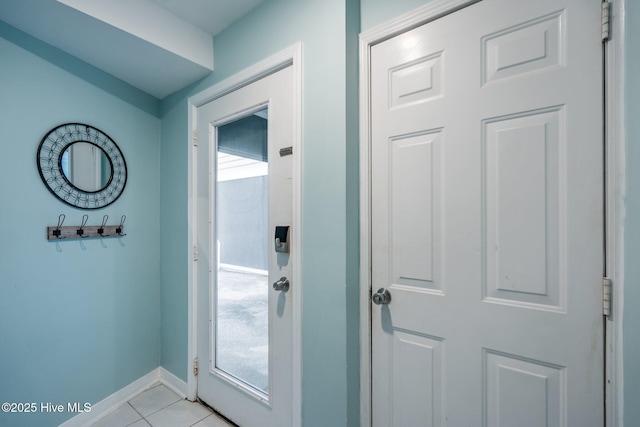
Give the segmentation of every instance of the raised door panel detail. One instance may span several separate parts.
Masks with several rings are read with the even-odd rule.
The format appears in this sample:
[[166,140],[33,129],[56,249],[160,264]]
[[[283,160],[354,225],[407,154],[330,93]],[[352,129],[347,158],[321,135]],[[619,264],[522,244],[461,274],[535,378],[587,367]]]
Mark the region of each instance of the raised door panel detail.
[[524,23],[487,36],[482,38],[483,84],[493,81],[550,68],[560,66],[564,63],[564,58],[563,13],[559,12]]
[[484,298],[520,305],[540,305],[553,310],[563,310],[564,282],[563,278],[564,264],[563,214],[564,180],[564,144],[560,132],[563,117],[561,109],[547,109],[484,122],[484,203],[485,243],[484,247],[485,269]]
[[443,92],[443,61],[442,52],[438,52],[412,61],[393,68],[389,71],[389,88],[390,108],[421,102],[434,98],[442,96]]
[[[371,368],[371,411],[365,410],[363,420],[376,427],[403,426],[543,427],[590,426],[602,424],[604,403],[603,320],[596,306],[601,275],[602,255],[602,66],[602,50],[598,30],[600,4],[585,0],[541,0],[535,1],[481,0],[394,37],[369,44],[371,75],[363,81],[370,90],[370,113],[365,115],[364,166],[370,165],[370,175],[362,187],[363,198],[371,204],[362,218],[370,235],[363,256],[363,314],[363,328],[371,327],[371,366],[365,359],[362,366]],[[365,306],[367,291],[383,287],[391,292],[390,304]]]
[[485,404],[484,416],[484,426],[555,427],[566,426],[566,371],[565,367],[484,349],[484,393],[483,400]]
[[443,398],[442,394],[443,382],[443,341],[439,338],[423,336],[395,330],[393,341],[393,351],[391,372],[392,378],[392,426],[420,426],[429,427],[442,425]]
[[438,130],[432,132],[395,139],[390,142],[390,202],[390,243],[392,250],[392,280],[394,284],[434,291],[441,294],[442,288],[439,278],[441,249],[440,245],[441,213],[441,171],[442,133]]

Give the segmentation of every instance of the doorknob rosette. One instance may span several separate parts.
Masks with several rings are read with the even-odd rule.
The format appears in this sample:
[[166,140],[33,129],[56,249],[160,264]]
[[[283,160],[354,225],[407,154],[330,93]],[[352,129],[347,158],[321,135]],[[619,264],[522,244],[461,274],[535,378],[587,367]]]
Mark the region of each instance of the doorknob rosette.
[[377,305],[386,305],[390,303],[391,299],[391,294],[388,290],[384,288],[380,288],[372,297],[372,301]]

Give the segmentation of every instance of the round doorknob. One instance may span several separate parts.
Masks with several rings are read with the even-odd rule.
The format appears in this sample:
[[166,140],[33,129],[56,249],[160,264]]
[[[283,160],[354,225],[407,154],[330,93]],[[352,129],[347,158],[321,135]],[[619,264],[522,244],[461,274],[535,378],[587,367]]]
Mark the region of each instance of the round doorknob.
[[386,289],[382,288],[380,288],[372,297],[373,302],[378,305],[384,305],[389,304],[391,300],[391,296],[390,292]]

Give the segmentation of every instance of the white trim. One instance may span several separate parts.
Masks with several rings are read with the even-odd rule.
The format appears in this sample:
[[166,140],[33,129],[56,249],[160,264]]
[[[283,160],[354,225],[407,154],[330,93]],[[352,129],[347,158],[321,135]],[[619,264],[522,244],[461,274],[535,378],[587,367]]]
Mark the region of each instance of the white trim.
[[301,53],[301,42],[274,55],[212,86],[190,97],[188,100],[189,105],[199,107],[218,98],[249,84],[290,65],[294,64],[296,54]]
[[197,287],[192,285],[197,282],[197,259],[196,255],[197,229],[195,225],[197,220],[197,159],[198,151],[197,144],[193,144],[193,136],[197,134],[197,106],[188,101],[188,127],[187,131],[188,151],[188,187],[187,191],[188,201],[188,245],[187,249],[188,263],[187,276],[188,290],[188,328],[187,391],[187,398],[192,401],[197,400],[197,377],[194,372],[194,362],[197,357],[197,320],[198,316],[197,307]]
[[623,366],[623,316],[624,294],[624,245],[626,174],[625,122],[626,118],[625,103],[625,0],[613,0],[611,14],[611,36],[605,47],[606,57],[605,67],[606,73],[605,91],[607,95],[605,124],[606,128],[606,153],[607,157],[606,172],[606,264],[607,275],[613,280],[612,313],[606,321],[606,427],[621,427],[624,421]]
[[181,379],[176,376],[172,373],[164,368],[165,367],[159,366],[158,371],[159,381],[182,398],[187,398],[187,383]]
[[[463,8],[481,0],[435,0],[427,4],[374,27],[361,33],[360,38],[361,48],[364,43],[368,48],[373,45],[381,42],[400,34]],[[361,98],[367,94],[361,94]],[[361,74],[364,69],[360,68]]]
[[196,180],[197,174],[196,165],[197,147],[191,143],[192,136],[197,128],[197,109],[205,104],[288,66],[292,67],[294,82],[294,120],[292,124],[294,128],[293,153],[293,215],[291,251],[299,256],[293,257],[293,271],[292,282],[298,291],[293,293],[293,367],[292,401],[294,426],[302,425],[302,304],[301,261],[302,255],[301,222],[301,205],[302,197],[301,188],[303,151],[302,128],[303,119],[302,104],[303,88],[302,43],[298,43],[193,96],[188,99],[189,127],[188,131],[189,151],[188,172],[190,177],[188,187],[188,259],[189,263],[188,282],[188,308],[189,312],[188,339],[188,398],[193,401],[197,396],[197,378],[193,373],[193,361],[197,354],[197,278],[193,247],[197,240],[196,219],[197,187]]
[[59,427],[85,427],[94,423],[142,392],[160,383],[166,386],[184,399],[187,387],[186,383],[162,367],[158,367],[142,377],[114,393],[97,403],[92,405],[90,411],[81,413],[61,424]]
[[360,37],[359,57],[360,83],[359,91],[360,101],[360,127],[359,162],[360,186],[360,293],[360,425],[364,427],[371,426],[371,311],[370,303],[371,293],[371,249],[370,236],[371,228],[370,224],[371,218],[370,208],[371,198],[370,191],[371,183],[370,168],[370,94],[369,90],[370,70],[370,48],[373,43],[374,39],[365,37],[367,33],[362,33]]
[[[607,76],[606,87],[608,95],[606,125],[608,130],[607,139],[607,197],[605,201],[607,208],[607,270],[614,283],[612,321],[607,321],[606,411],[608,427],[618,427],[623,425],[623,339],[622,328],[624,292],[624,258],[625,178],[624,87],[625,46],[624,39],[625,0],[613,0],[612,19],[612,36],[607,47]],[[370,50],[372,46],[397,35],[475,3],[480,0],[435,0],[428,4],[364,32],[360,36],[360,237],[360,345],[361,349],[360,368],[360,426],[371,426],[371,325],[370,296],[371,289],[370,216],[371,180],[370,149]]]

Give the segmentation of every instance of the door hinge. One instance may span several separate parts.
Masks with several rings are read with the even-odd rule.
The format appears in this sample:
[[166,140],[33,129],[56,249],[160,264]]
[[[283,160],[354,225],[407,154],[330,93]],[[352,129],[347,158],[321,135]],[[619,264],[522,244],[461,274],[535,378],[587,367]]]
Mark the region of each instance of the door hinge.
[[198,146],[198,134],[197,130],[194,130],[193,133],[192,138],[192,142],[193,146]]
[[601,25],[602,37],[602,42],[607,42],[610,37],[610,29],[611,1],[604,1],[602,4]]
[[195,358],[193,362],[193,372],[194,376],[197,376],[199,372],[199,359],[197,358]]
[[612,281],[609,277],[604,277],[602,282],[603,286],[603,316],[610,316],[612,305],[611,297],[612,295]]
[[198,254],[199,256],[198,248],[197,244],[194,244],[193,249],[193,261],[198,261]]

